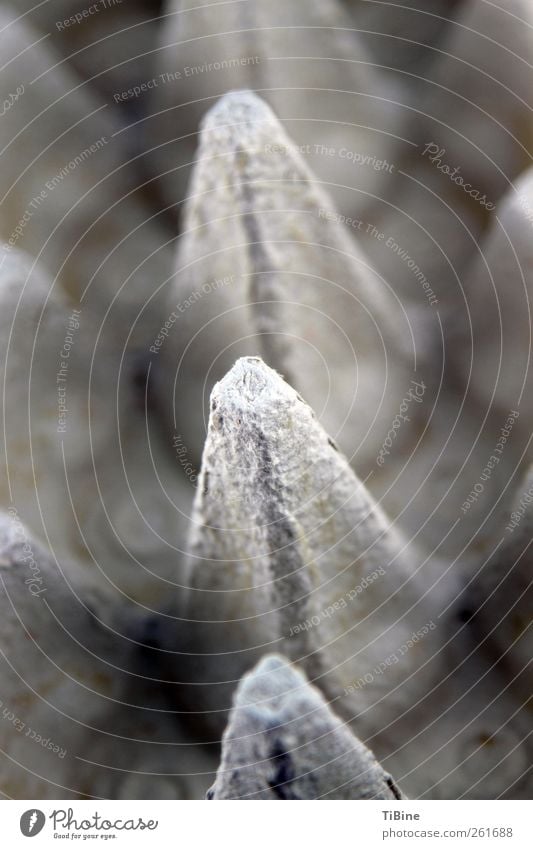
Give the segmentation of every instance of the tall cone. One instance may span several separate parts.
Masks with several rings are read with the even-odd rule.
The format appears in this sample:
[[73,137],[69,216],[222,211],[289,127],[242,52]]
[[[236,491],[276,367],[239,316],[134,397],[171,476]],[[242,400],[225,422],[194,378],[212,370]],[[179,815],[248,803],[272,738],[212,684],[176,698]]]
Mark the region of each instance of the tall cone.
[[[258,358],[242,358],[213,390],[208,434],[195,504],[190,544],[190,588],[186,629],[197,650],[192,663],[205,703],[214,712],[206,718],[221,721],[236,681],[267,650],[278,650],[303,666],[308,675],[352,716],[359,705],[371,702],[381,690],[379,678],[363,690],[356,685],[361,673],[374,668],[421,627],[424,638],[416,637],[419,648],[389,670],[388,686],[394,692],[435,642],[434,612],[442,589],[438,586],[423,600],[421,587],[431,580],[431,565],[417,574],[418,555],[393,528],[298,394]],[[396,697],[409,702],[436,671],[431,663],[415,677],[390,698],[393,713]]]

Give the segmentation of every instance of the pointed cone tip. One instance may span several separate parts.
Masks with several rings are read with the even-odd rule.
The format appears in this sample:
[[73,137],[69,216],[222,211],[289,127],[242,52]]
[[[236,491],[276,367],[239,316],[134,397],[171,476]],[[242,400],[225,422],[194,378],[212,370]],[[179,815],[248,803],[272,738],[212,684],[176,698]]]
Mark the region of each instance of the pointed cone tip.
[[219,401],[228,400],[240,407],[256,406],[263,402],[270,403],[273,395],[298,398],[295,392],[283,379],[277,372],[265,364],[261,357],[243,357],[238,359],[232,368],[215,386],[212,391],[211,400],[216,406]]
[[295,671],[292,665],[283,655],[271,654],[263,657],[250,672],[250,675],[258,675],[269,674],[280,671]]
[[283,656],[272,654],[264,657],[242,678],[241,683],[237,691],[235,704],[241,707],[253,707],[259,705],[266,709],[280,709],[286,698],[292,698],[296,691],[300,692],[304,690],[310,695],[309,686],[305,675]]
[[[202,122],[202,130],[209,131],[222,127],[230,127],[234,125],[248,124],[252,127],[259,122],[265,122],[278,123],[273,112],[266,102],[249,89],[231,91],[222,96],[207,112]],[[242,132],[242,126],[238,126],[236,132]]]

